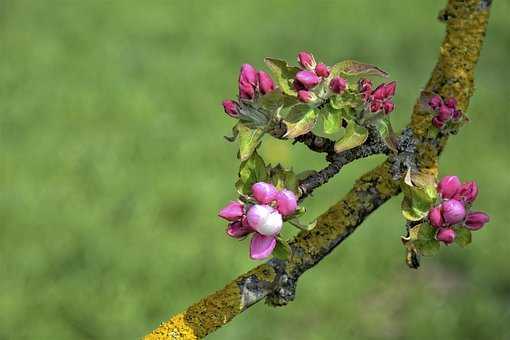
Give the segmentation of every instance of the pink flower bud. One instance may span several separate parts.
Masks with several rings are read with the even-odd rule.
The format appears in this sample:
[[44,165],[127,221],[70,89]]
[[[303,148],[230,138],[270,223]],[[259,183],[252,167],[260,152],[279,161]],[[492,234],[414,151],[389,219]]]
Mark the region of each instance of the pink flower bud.
[[261,260],[269,257],[272,253],[276,245],[276,238],[273,236],[266,236],[256,233],[255,233],[252,238],[250,245],[250,258],[254,260]]
[[297,198],[295,194],[291,191],[285,189],[283,190],[277,194],[277,209],[283,216],[287,216],[291,215],[296,211],[297,207]]
[[298,54],[298,58],[297,58],[300,65],[304,68],[309,70],[313,70],[316,66],[316,62],[312,54],[307,52],[301,52]]
[[461,188],[461,184],[460,179],[456,176],[444,176],[438,184],[437,187],[438,192],[441,194],[442,198],[453,198]]
[[447,245],[451,244],[455,239],[455,232],[453,229],[449,228],[443,228],[439,230],[436,236],[436,239],[443,242]]
[[445,123],[442,121],[436,116],[432,118],[432,125],[433,125],[437,128],[441,128],[443,127]]
[[395,94],[396,88],[396,82],[394,81],[391,82],[384,85],[384,95],[386,98],[391,97]]
[[444,103],[447,107],[452,109],[456,109],[457,102],[455,98],[451,97],[453,98],[448,98]]
[[433,227],[439,228],[443,226],[444,223],[443,220],[441,213],[441,211],[439,207],[434,207],[429,210],[428,218],[430,223]]
[[439,109],[437,117],[442,121],[445,122],[449,120],[452,116],[452,110],[445,105],[442,105]]
[[243,204],[237,201],[232,201],[226,206],[220,210],[218,216],[226,220],[231,221],[235,221],[239,220],[242,216],[244,212],[243,209]]
[[225,113],[226,113],[231,117],[235,118],[239,116],[239,110],[237,102],[236,102],[232,100],[225,100],[222,102]]
[[377,100],[375,101],[373,101],[370,105],[370,111],[373,112],[377,112],[381,110],[382,109],[382,105],[381,101]]
[[313,92],[304,90],[300,90],[299,92],[298,90],[298,100],[300,100],[302,102],[306,103],[314,101],[318,98],[317,97]]
[[252,85],[252,86],[256,86],[257,84],[257,72],[256,70],[252,65],[248,64],[243,64],[241,67],[239,78],[239,83],[244,82],[245,82]]
[[274,83],[270,76],[266,72],[262,71],[258,71],[258,73],[257,73],[260,91],[263,95],[264,94],[274,91]]
[[454,199],[450,199],[444,202],[443,202],[441,206],[443,219],[447,225],[454,225],[460,222],[464,219],[466,215],[466,211],[463,203]]
[[385,101],[383,104],[383,109],[386,114],[387,114],[391,113],[394,109],[394,103],[390,101]]
[[452,119],[457,120],[459,120],[463,115],[462,111],[460,110],[454,110],[452,114]]
[[460,189],[456,198],[460,199],[469,204],[473,202],[474,202],[477,197],[478,193],[478,189],[477,185],[475,181],[469,181],[471,182],[464,183]]
[[239,82],[239,97],[245,99],[253,99],[255,94],[255,87],[246,81],[243,80]]
[[344,78],[340,77],[334,77],[330,82],[329,86],[332,92],[339,94],[343,92],[346,88],[347,86],[347,82]]
[[358,86],[359,92],[371,92],[372,90],[372,82],[368,79],[360,79]]
[[254,231],[249,227],[244,226],[240,221],[236,221],[231,223],[230,223],[226,231],[227,235],[237,239],[241,238],[247,235],[252,232]]
[[306,89],[310,89],[314,87],[319,84],[320,80],[320,79],[314,72],[310,71],[299,71],[296,75],[295,79],[301,83]]
[[429,106],[434,110],[435,110],[441,106],[443,102],[440,96],[436,95],[429,100]]
[[298,80],[294,80],[293,83],[293,87],[295,91],[306,90],[306,89]]
[[372,93],[372,95],[373,99],[377,100],[381,100],[385,99],[385,86],[384,84],[380,84]]
[[324,64],[322,63],[320,63],[315,67],[315,71],[318,76],[325,78],[329,76],[330,75],[330,71],[328,67]]
[[249,224],[254,230],[263,235],[274,235],[279,233],[282,227],[283,222],[282,217],[279,212],[267,205],[253,205],[248,211],[247,215],[247,219]]
[[486,213],[482,212],[470,212],[467,216],[465,223],[466,228],[470,229],[471,230],[478,230],[482,228],[490,219],[488,215]]
[[252,188],[251,188],[253,196],[259,203],[264,204],[268,204],[274,200],[275,200],[278,193],[277,189],[275,188],[273,184],[263,182],[259,182],[254,184],[253,184]]

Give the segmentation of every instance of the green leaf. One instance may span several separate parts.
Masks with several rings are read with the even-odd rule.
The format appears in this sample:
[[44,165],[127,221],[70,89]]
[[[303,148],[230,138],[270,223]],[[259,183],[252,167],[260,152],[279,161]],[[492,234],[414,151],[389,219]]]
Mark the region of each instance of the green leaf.
[[243,195],[247,195],[251,193],[251,187],[254,183],[262,181],[266,181],[268,176],[265,163],[261,156],[255,151],[254,151],[250,157],[250,158],[240,164],[239,174],[239,178],[236,183],[236,187],[239,193]]
[[259,106],[270,112],[277,112],[281,108],[284,106],[285,96],[280,90],[281,89],[275,89],[275,90],[264,95],[259,97],[257,101],[258,106]]
[[258,102],[253,102],[242,100],[240,102],[240,113],[238,118],[241,123],[246,127],[251,129],[262,128],[262,129],[266,128],[274,113],[268,110],[265,110],[260,107]]
[[337,132],[341,129],[342,114],[342,110],[321,110],[323,119],[323,128],[325,133],[328,134],[333,134]]
[[464,227],[459,227],[455,228],[455,241],[453,241],[461,247],[465,247],[469,244],[470,244],[472,240],[472,236],[471,231]]
[[423,173],[412,173],[409,169],[401,186],[404,196],[402,203],[402,213],[405,218],[411,221],[418,221],[427,216],[429,210],[435,203],[437,199],[437,192],[435,182],[435,177],[429,174]]
[[363,144],[368,137],[368,131],[367,129],[351,120],[348,123],[346,130],[345,135],[335,143],[334,148],[335,152],[339,153],[343,151],[348,150]]
[[291,170],[284,168],[279,164],[274,167],[270,169],[270,176],[271,181],[275,186],[279,190],[283,189],[287,189],[292,191],[297,194],[298,182],[297,178],[294,172]]
[[273,257],[283,260],[288,260],[292,254],[292,250],[288,242],[279,237],[277,237],[277,243],[275,248],[272,253]]
[[412,221],[419,221],[426,217],[428,213],[428,210],[424,211],[420,209],[413,204],[413,200],[409,196],[405,195],[402,202],[401,209],[403,217],[407,220]]
[[435,240],[418,240],[414,242],[416,248],[420,255],[427,256],[431,256],[437,253],[440,248],[440,244],[439,241]]
[[345,60],[334,65],[331,69],[331,73],[335,76],[370,76],[372,75],[376,76],[387,77],[388,73],[382,69],[374,65],[362,63],[354,60]]
[[313,129],[316,123],[317,117],[317,113],[311,108],[306,105],[298,105],[293,107],[284,121],[287,128],[287,131],[284,137],[292,139],[309,132]]
[[239,133],[238,127],[239,123],[237,123],[233,126],[232,131],[232,136],[224,136],[225,139],[230,142],[234,142],[236,140]]
[[289,66],[286,61],[278,59],[272,58],[265,58],[265,62],[266,64],[272,72],[278,84],[280,89],[286,94],[294,96],[298,93],[293,89],[293,80],[295,77],[296,73],[300,71],[299,67]]
[[240,123],[238,124],[239,140],[239,152],[240,160],[243,161],[247,160],[252,155],[253,151],[257,148],[264,133],[264,131],[260,129],[251,129]]
[[376,129],[384,142],[392,151],[397,152],[397,139],[390,122],[388,118],[382,118],[384,119],[379,119],[374,122]]

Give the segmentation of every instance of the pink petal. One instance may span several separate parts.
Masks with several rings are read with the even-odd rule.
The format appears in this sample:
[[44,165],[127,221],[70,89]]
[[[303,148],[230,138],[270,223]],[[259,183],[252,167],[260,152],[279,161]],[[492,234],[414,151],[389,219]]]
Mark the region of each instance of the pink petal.
[[256,233],[255,233],[252,238],[250,246],[250,258],[254,260],[261,260],[266,258],[270,256],[276,245],[276,238],[273,236],[266,236]]
[[254,231],[248,226],[243,225],[241,222],[237,221],[230,224],[229,225],[227,229],[227,235],[228,235],[234,238],[239,239],[247,235],[252,232]]

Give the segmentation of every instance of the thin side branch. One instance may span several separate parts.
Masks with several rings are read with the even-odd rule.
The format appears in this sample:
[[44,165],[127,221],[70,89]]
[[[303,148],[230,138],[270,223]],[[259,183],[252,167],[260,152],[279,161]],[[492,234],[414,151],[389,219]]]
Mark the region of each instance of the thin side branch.
[[[267,297],[267,302],[274,305],[283,305],[294,298],[294,292],[297,280],[306,270],[314,266],[320,261],[345,239],[376,209],[389,199],[399,193],[399,182],[393,179],[392,170],[395,164],[392,160],[388,160],[357,180],[352,190],[340,201],[319,217],[317,225],[313,230],[301,232],[291,243],[293,255],[288,261],[271,260],[240,276],[222,289],[194,304],[184,311],[164,322],[155,330],[145,337],[146,340],[185,339],[196,339],[201,338],[227,323],[250,306]],[[466,110],[474,88],[473,84],[474,68],[478,59],[488,20],[491,1],[485,0],[449,0],[447,8],[441,13],[441,19],[447,23],[446,36],[441,47],[439,60],[426,87],[426,91],[432,91],[446,97],[455,97],[461,109]],[[444,146],[448,136],[441,136],[437,141],[427,137],[427,129],[430,125],[430,113],[422,111],[418,103],[414,109],[410,125],[415,143],[416,153],[414,157],[418,162],[419,167],[437,171],[437,158]]]

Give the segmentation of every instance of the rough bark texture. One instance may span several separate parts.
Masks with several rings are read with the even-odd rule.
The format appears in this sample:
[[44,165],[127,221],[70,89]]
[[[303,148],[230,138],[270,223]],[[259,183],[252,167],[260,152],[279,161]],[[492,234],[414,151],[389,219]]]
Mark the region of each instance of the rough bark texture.
[[[145,340],[168,339],[197,339],[203,337],[229,322],[237,315],[255,303],[265,298],[270,305],[283,305],[293,299],[297,279],[307,270],[314,266],[355,230],[368,215],[389,199],[399,193],[399,182],[394,179],[395,167],[409,161],[409,157],[422,169],[437,172],[437,159],[449,136],[442,134],[432,139],[427,136],[427,130],[430,126],[431,116],[417,102],[412,115],[410,129],[405,130],[410,137],[409,150],[389,159],[357,180],[352,190],[340,201],[319,217],[317,225],[313,230],[302,232],[291,242],[293,256],[289,261],[271,260],[234,280],[222,289],[194,304],[184,311],[172,317],[146,336]],[[446,23],[446,36],[441,46],[439,59],[425,90],[437,93],[445,97],[455,97],[461,109],[466,110],[474,90],[474,70],[485,34],[491,2],[487,0],[449,0],[447,7],[439,14],[439,19]],[[408,158],[401,159],[407,153]]]

